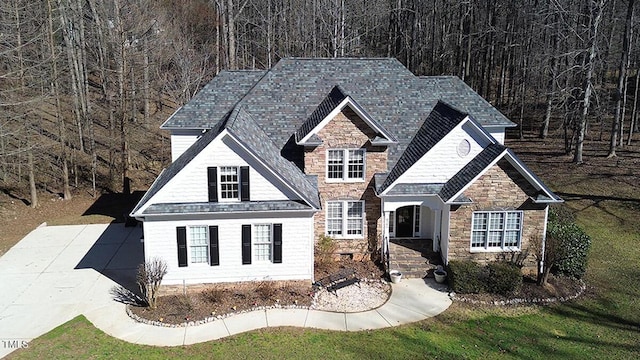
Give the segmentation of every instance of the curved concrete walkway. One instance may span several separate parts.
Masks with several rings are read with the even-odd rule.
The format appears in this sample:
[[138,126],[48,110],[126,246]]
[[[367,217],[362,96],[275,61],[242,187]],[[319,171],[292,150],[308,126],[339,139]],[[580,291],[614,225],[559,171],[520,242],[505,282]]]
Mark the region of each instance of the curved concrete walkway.
[[140,228],[126,228],[121,224],[40,227],[29,234],[0,258],[0,357],[7,355],[21,344],[39,336],[82,313],[96,326],[110,335],[128,342],[161,346],[176,346],[213,340],[244,332],[267,327],[293,326],[343,331],[353,331],[382,328],[414,322],[436,315],[447,309],[451,302],[445,290],[432,280],[413,279],[392,285],[392,294],[388,302],[377,309],[359,313],[337,313],[314,310],[288,309],[275,309],[255,311],[236,315],[202,325],[178,328],[164,328],[136,322],[126,314],[124,304],[114,301],[110,290],[119,284],[132,289],[135,284],[135,271],[143,256],[140,240]]
[[386,303],[377,309],[356,313],[342,313],[303,309],[278,309],[258,310],[232,316],[201,325],[176,328],[166,328],[136,322],[125,313],[124,306],[109,306],[84,314],[88,319],[98,328],[110,335],[129,342],[148,345],[169,346],[185,345],[218,339],[248,331],[269,327],[290,326],[341,331],[355,331],[385,328],[419,321],[436,315],[447,309],[451,303],[447,293],[434,289],[437,285],[434,280],[408,279],[396,284],[392,284],[392,295]]

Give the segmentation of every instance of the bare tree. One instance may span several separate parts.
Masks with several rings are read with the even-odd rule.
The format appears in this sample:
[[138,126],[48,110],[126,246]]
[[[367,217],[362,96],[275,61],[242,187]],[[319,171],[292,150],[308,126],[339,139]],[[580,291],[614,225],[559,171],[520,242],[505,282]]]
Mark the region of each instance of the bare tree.
[[155,257],[139,265],[136,280],[139,287],[143,299],[151,309],[155,309],[157,305],[157,295],[163,278],[167,272],[167,264],[162,258]]
[[595,64],[597,52],[597,40],[599,28],[605,5],[605,0],[590,0],[590,8],[591,14],[589,19],[590,23],[589,41],[590,43],[587,62],[586,64],[587,70],[584,82],[584,93],[582,105],[582,111],[580,119],[577,126],[577,132],[576,143],[573,161],[579,164],[583,162],[583,148],[591,95],[593,88],[593,77],[595,68]]
[[[616,157],[616,150],[618,135],[623,129],[622,125],[624,113],[622,110],[623,102],[623,98],[625,97],[626,89],[627,71],[629,63],[630,45],[634,7],[634,0],[628,0],[628,4],[624,31],[622,49],[619,67],[618,81],[616,91],[616,102],[615,117],[613,121],[610,137],[610,143],[608,156],[609,158]],[[620,140],[622,141],[623,137],[620,133]]]

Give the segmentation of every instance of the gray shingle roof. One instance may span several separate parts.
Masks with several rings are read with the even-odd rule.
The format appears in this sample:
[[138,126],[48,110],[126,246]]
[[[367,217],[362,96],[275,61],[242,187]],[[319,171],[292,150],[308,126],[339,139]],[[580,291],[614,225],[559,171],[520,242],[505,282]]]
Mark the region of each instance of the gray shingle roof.
[[164,129],[209,129],[216,124],[231,111],[236,104],[264,75],[267,72],[263,70],[254,71],[250,70],[242,70],[238,71],[222,71],[211,81],[206,85],[194,96],[192,100],[179,109],[160,127]]
[[563,202],[563,200],[546,186],[535,174],[521,161],[511,149],[506,149],[510,157],[525,171],[540,185],[542,193],[538,193],[534,201],[543,202]]
[[467,117],[467,114],[461,112],[455,109],[443,102],[438,101],[433,109],[415,135],[395,165],[382,185],[378,190],[378,194],[382,192],[392,184],[417,161],[421,158],[434,146]]
[[438,194],[444,185],[440,183],[401,183],[395,185],[386,195],[390,196],[407,195],[434,195]]
[[219,203],[165,203],[153,204],[144,210],[143,215],[180,214],[212,213],[245,212],[285,211],[313,210],[310,206],[296,201],[248,201],[250,202]]
[[281,156],[280,151],[265,133],[250,114],[242,108],[238,108],[231,116],[226,126],[229,132],[245,145],[249,150],[263,162],[267,164],[281,179],[291,187],[299,192],[305,200],[318,209],[321,207],[317,188],[312,185],[305,174],[293,163]]
[[445,184],[439,194],[443,201],[447,202],[468,184],[502,154],[503,154],[506,148],[502,145],[498,144],[490,144],[472,160],[468,163]]
[[[258,79],[260,72],[247,74],[243,72],[222,72],[225,78],[219,91],[214,91],[218,83],[216,78],[197,96],[166,123],[164,128],[209,128],[208,124],[215,124],[236,105],[233,101],[236,97],[224,93],[237,94],[242,86],[235,87],[230,77],[240,74],[237,82],[248,84],[255,80],[255,84],[242,88],[248,88],[245,95],[238,103],[254,116],[256,122],[273,141],[278,148],[282,149],[301,126],[313,113],[337,84],[345,94],[352,97],[374,119],[398,139],[398,144],[389,146],[388,168],[392,168],[423,122],[439,100],[443,100],[462,111],[469,114],[483,126],[511,126],[515,125],[459,79],[453,76],[435,77],[417,77],[395,59],[309,59],[292,58],[281,60],[271,69]],[[224,94],[223,101],[217,100]]]
[[313,112],[300,127],[295,134],[295,140],[298,142],[310,133],[315,128],[319,125],[321,121],[333,111],[347,96],[340,88],[339,86],[334,86],[331,91],[323,100]]

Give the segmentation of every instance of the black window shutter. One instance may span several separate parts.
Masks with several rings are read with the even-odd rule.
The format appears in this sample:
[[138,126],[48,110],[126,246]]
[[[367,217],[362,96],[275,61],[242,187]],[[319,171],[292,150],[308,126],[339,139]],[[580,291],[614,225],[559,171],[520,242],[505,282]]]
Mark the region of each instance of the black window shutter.
[[273,235],[274,246],[273,261],[275,263],[282,263],[282,224],[274,224],[273,227],[274,234]]
[[241,191],[240,189],[241,197],[241,201],[250,201],[250,192],[249,171],[249,167],[247,166],[244,166],[240,167],[240,179]]
[[242,264],[251,264],[251,225],[242,225]]
[[217,168],[215,167],[209,167],[208,169],[207,167],[208,187],[208,201],[211,202],[216,202],[218,201],[217,190]]
[[178,264],[179,267],[187,267],[187,256],[186,233],[186,227],[176,227],[177,237]]
[[218,226],[209,226],[209,241],[210,263],[211,266],[219,265],[219,251],[218,230]]

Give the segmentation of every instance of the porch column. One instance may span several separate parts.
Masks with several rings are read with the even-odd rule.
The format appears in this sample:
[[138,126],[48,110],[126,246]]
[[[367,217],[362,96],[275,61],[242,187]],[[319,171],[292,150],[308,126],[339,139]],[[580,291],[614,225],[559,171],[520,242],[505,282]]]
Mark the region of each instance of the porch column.
[[383,228],[382,231],[382,245],[381,247],[383,264],[385,265],[387,272],[389,269],[389,226],[388,226],[390,219],[390,211],[383,211],[383,219],[382,224]]

